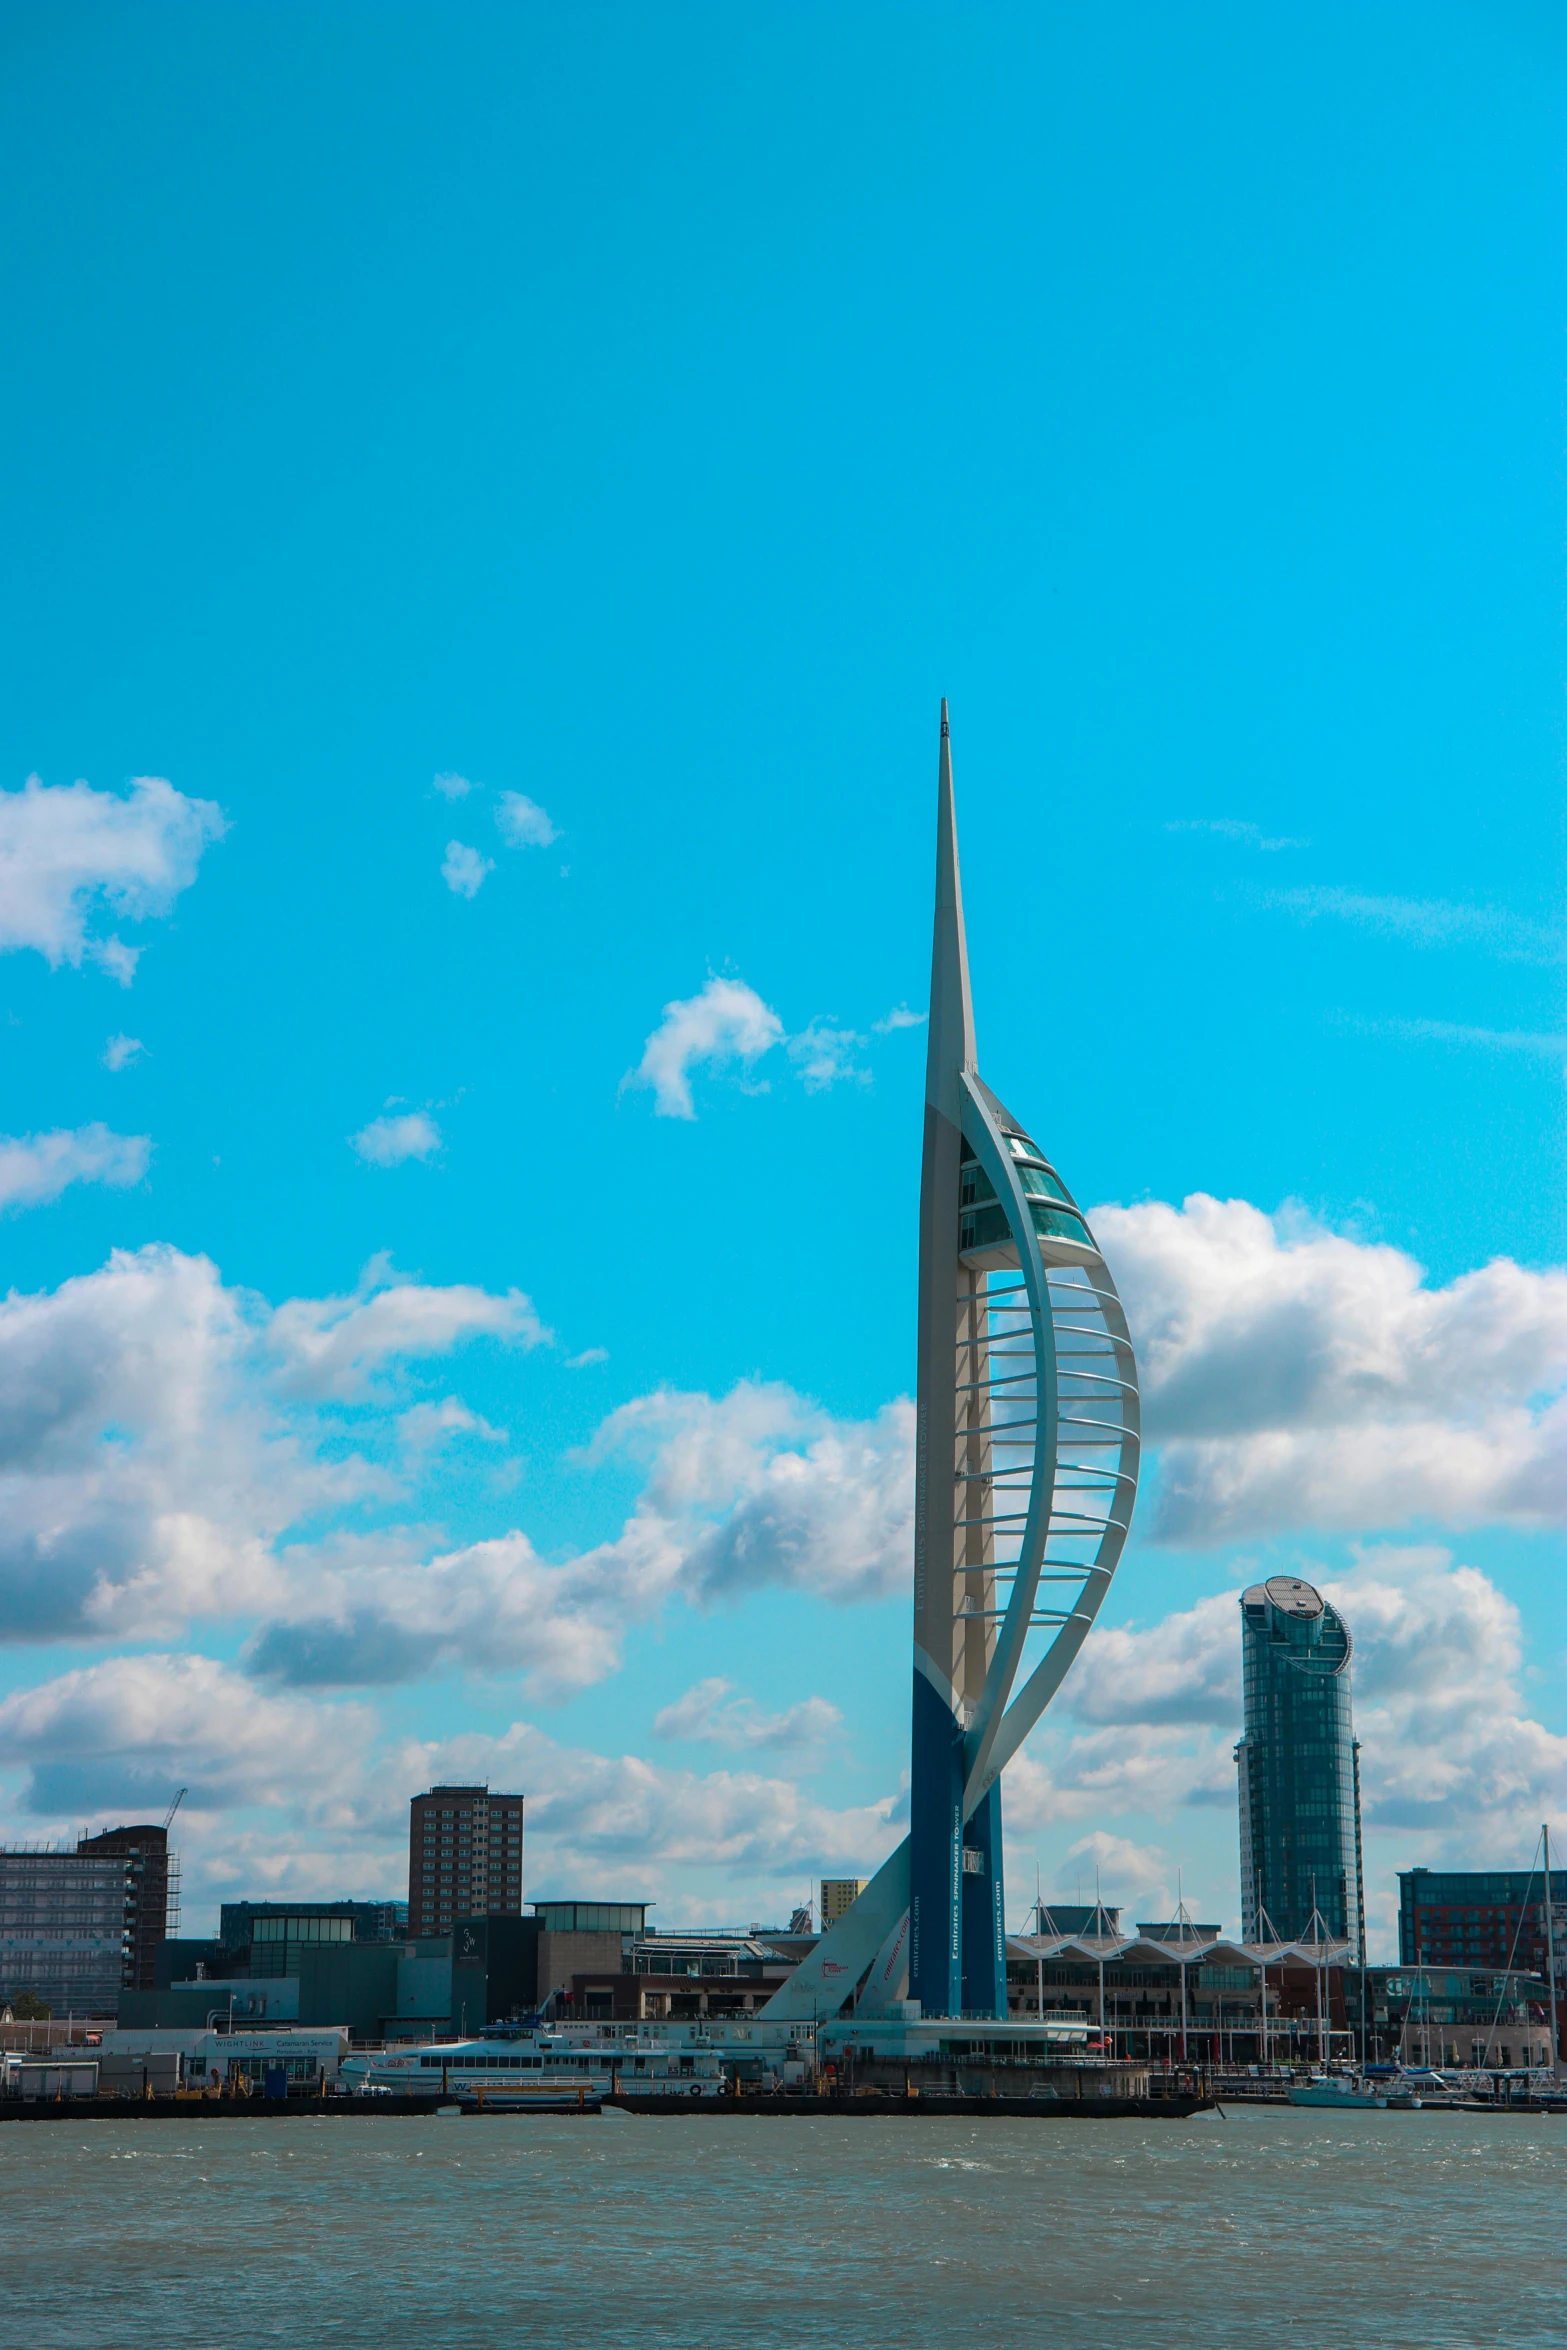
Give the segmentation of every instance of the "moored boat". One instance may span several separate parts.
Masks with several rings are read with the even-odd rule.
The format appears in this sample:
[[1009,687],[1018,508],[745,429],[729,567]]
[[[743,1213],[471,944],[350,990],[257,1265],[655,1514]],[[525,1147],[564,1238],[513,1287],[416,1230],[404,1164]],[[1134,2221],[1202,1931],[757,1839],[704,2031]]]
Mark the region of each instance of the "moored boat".
[[601,2048],[572,2042],[546,2028],[513,2036],[428,2043],[356,2053],[344,2060],[339,2078],[347,2094],[436,2095],[497,2110],[544,2111],[595,2109],[601,2100],[612,2095],[707,2100],[722,2098],[728,2086],[717,2054],[639,2035]]
[[1292,2083],[1289,2089],[1289,2101],[1296,2106],[1336,2109],[1353,2108],[1358,2109],[1375,2108],[1378,2102],[1376,2092],[1355,2078],[1335,2075],[1314,2075],[1305,2082]]

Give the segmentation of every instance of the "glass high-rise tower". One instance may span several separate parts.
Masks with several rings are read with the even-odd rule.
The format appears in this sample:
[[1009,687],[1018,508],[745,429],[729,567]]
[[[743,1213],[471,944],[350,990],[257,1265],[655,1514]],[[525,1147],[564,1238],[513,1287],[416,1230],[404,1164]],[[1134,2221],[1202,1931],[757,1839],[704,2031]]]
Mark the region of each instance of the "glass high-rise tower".
[[1245,1940],[1305,1938],[1315,1908],[1328,1935],[1360,1947],[1362,1926],[1357,1752],[1351,1713],[1351,1635],[1343,1619],[1308,1582],[1279,1575],[1242,1593],[1244,1736],[1235,1751],[1239,1777],[1240,1850],[1243,1933]]

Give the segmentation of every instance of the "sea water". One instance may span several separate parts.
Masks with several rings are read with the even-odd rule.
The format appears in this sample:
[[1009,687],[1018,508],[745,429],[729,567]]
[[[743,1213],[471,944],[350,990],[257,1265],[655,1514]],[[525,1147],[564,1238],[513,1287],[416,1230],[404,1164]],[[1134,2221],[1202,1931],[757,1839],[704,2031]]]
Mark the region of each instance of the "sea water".
[[411,2343],[421,2350],[523,2344],[772,2350],[776,2346],[1047,2345],[1079,2350],[1157,2339],[1161,2350],[1309,2343],[1319,2350],[1564,2345],[1567,2118],[1232,2109],[1179,2122],[728,2117],[396,2117],[49,2122],[0,2125],[0,2298],[6,2342],[33,2348]]

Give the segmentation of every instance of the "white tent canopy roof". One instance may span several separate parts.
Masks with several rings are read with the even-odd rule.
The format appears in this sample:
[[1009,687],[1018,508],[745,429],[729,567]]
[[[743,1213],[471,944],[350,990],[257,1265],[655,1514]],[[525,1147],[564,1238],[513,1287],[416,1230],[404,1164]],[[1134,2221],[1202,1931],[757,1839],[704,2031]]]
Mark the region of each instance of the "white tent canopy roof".
[[1345,1964],[1353,1946],[1346,1940],[1332,1939],[1246,1943],[1225,1938],[1205,1937],[1189,1929],[1166,1940],[1141,1934],[1090,1936],[1008,1935],[1008,1955],[1033,1960],[1082,1959],[1093,1963],[1130,1960],[1140,1964],[1187,1965],[1204,1964],[1266,1966],[1294,1963],[1312,1966]]

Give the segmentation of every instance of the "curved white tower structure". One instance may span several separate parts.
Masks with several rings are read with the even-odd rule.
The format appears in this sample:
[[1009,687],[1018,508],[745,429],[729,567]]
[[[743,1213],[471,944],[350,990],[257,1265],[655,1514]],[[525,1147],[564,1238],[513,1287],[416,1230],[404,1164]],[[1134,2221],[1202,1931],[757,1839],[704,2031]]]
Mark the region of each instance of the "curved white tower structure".
[[[925,2015],[1006,2014],[1000,1776],[1062,1682],[1101,1606],[1129,1531],[1139,1464],[1139,1399],[1132,1347],[1115,1285],[1081,1210],[1046,1153],[978,1075],[969,985],[946,708],[943,702],[938,789],[937,884],[921,1193],[910,1836],[769,2006],[774,2013],[830,2015],[876,1961],[875,1981],[894,1994],[903,1977]],[[1060,1006],[1041,1002],[1040,1017],[1066,1035]]]

